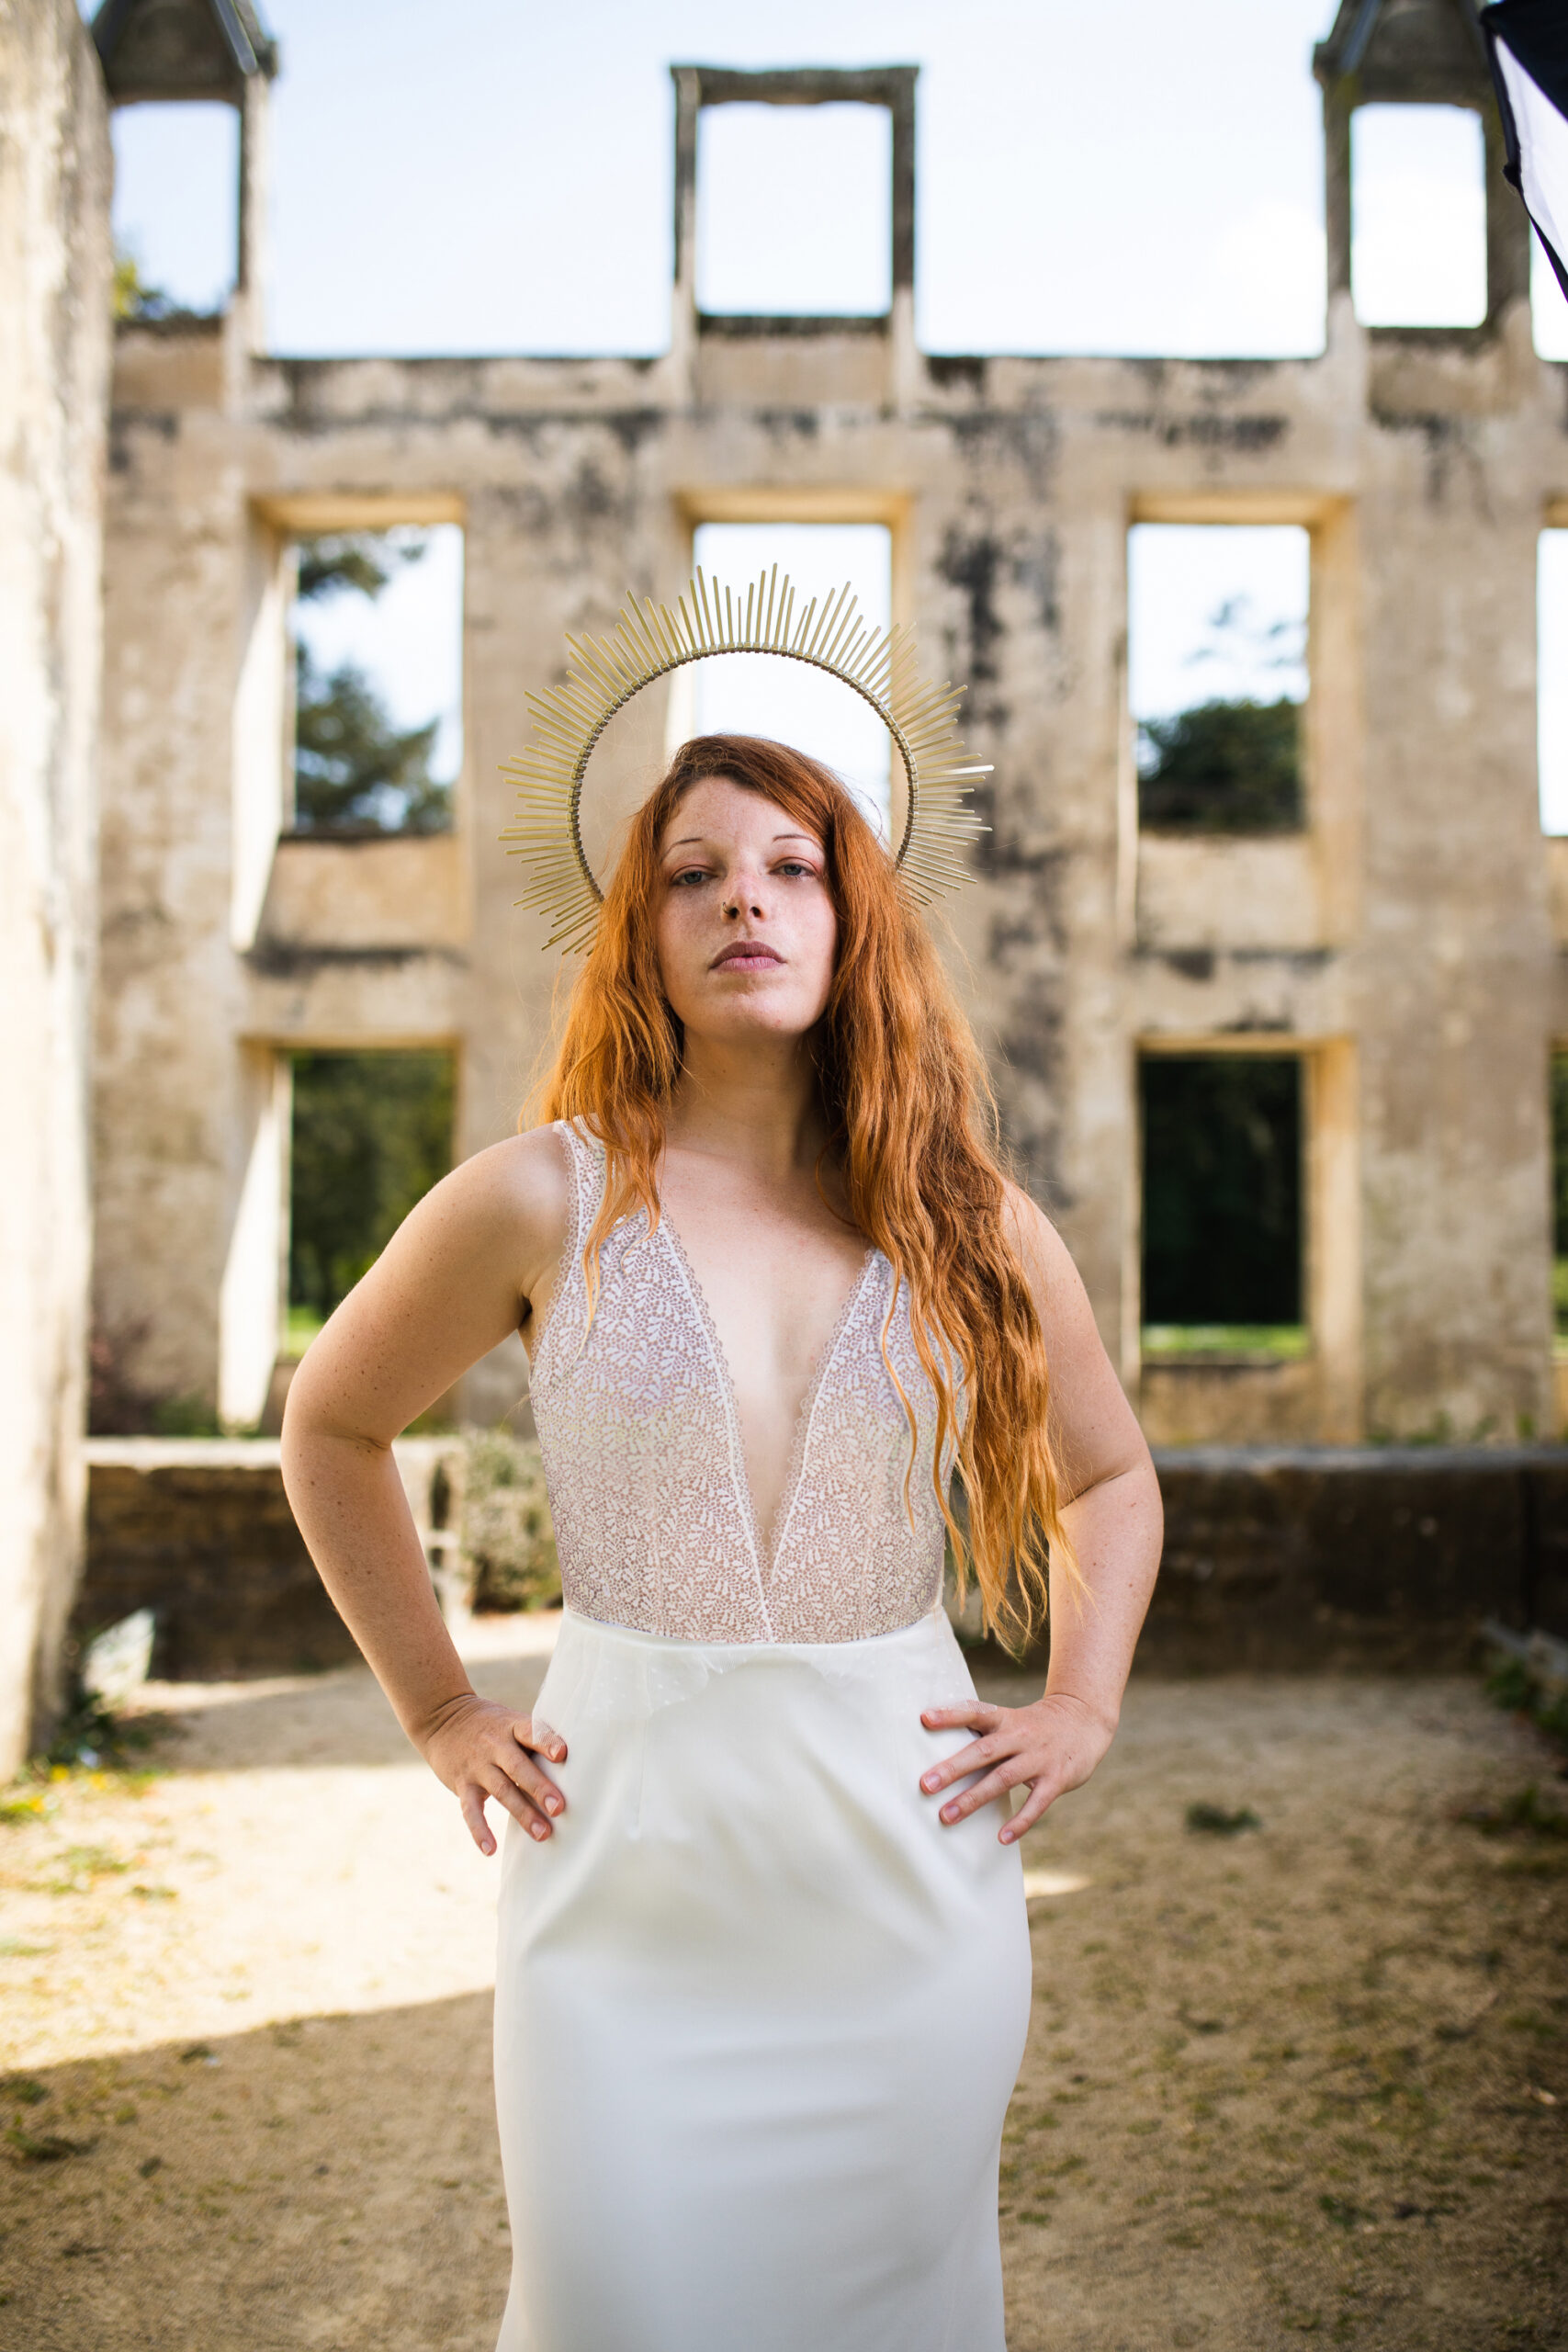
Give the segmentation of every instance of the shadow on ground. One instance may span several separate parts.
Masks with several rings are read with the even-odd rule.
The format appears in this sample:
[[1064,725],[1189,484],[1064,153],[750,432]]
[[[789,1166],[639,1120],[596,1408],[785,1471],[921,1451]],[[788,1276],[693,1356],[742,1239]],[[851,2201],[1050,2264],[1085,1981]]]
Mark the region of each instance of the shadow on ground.
[[[1284,2352],[1304,2338],[1385,2352],[1539,2352],[1568,2346],[1568,1792],[1545,1745],[1460,1679],[1244,1678],[1134,1682],[1112,1758],[1027,1841],[1036,1968],[1036,2019],[1004,2147],[1002,2209],[1011,2352]],[[459,1932],[481,1949],[488,1876],[451,1844],[442,1794],[412,1770],[363,1675],[209,1699],[188,1717],[167,1779],[140,1795],[110,1786],[67,1790],[59,1818],[0,1827],[0,1879],[57,1921],[57,1957],[35,1962],[42,1999],[0,2083],[7,2159],[0,2166],[0,2339],[36,2352],[491,2352],[509,2260],[491,2098],[488,1992],[434,1998]],[[286,2007],[294,1984],[325,1986],[368,1910],[387,1989],[367,1976],[350,2014],[303,2015],[218,2034],[210,1985],[238,1921],[253,1947],[248,1999]],[[148,1846],[165,1815],[172,1902],[148,1903],[130,1866],[77,1888],[69,1857]],[[206,1980],[170,1973],[155,2016],[193,2019],[188,2041],[148,2024],[148,1939],[185,1917]],[[71,2041],[49,1990],[68,1966],[92,1970],[104,1999]],[[488,1662],[481,1679],[525,1701],[541,1668],[538,1658]],[[205,1863],[185,1845],[220,1837],[201,1808],[211,1787],[240,1826]],[[321,1815],[359,1804],[349,1850],[319,1834]],[[1032,1686],[982,1668],[992,1695],[1021,1699]]]
[[490,2081],[491,1996],[481,1994],[418,2007],[299,2020],[234,2037],[50,2068],[9,2085],[12,2131],[43,2154],[28,2162],[14,2140],[0,2187],[0,2271],[9,2305],[0,2315],[0,2340],[38,2352],[273,2352],[273,2347],[377,2347],[377,2352],[491,2352],[504,2299],[509,2256]]

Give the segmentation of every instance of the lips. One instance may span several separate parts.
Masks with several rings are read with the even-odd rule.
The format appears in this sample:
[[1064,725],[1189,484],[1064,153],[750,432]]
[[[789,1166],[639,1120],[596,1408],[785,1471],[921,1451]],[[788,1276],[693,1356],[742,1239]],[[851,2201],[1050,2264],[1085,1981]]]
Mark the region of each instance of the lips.
[[738,940],[726,948],[714,961],[710,968],[714,970],[761,970],[782,966],[784,959],[777,953],[761,942],[753,940]]

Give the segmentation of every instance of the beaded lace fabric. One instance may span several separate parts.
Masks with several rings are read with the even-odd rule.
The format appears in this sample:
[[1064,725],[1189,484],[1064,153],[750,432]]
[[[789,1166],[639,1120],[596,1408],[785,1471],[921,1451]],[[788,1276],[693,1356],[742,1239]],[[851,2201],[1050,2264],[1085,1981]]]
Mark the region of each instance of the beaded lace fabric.
[[597,1139],[558,1122],[575,1177],[573,1227],[530,1381],[568,1607],[582,1616],[666,1637],[712,1643],[838,1643],[899,1630],[924,1616],[940,1600],[945,1531],[931,1480],[937,1400],[916,1351],[903,1299],[886,1334],[887,1354],[917,1418],[918,1442],[911,1466],[909,1420],[882,1356],[882,1336],[895,1280],[887,1259],[871,1250],[819,1361],[803,1404],[780,1509],[765,1543],[755,1526],[731,1379],[704,1296],[667,1217],[651,1233],[643,1209],[622,1221],[601,1244],[599,1294],[592,1321],[581,1254],[605,1185],[605,1153]]

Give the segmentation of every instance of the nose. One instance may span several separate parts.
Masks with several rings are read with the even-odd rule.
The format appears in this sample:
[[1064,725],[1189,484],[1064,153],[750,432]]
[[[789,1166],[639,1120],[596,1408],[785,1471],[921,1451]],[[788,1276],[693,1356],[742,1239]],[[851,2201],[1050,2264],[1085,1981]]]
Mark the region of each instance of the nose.
[[744,910],[754,920],[764,920],[766,911],[764,892],[761,877],[754,874],[740,873],[731,876],[723,910],[726,920],[737,921]]

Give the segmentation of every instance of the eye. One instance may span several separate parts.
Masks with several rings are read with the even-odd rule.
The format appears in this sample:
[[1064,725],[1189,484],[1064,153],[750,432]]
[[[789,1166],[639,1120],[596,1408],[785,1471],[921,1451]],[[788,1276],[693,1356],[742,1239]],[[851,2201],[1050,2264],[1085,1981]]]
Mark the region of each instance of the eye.
[[786,876],[795,877],[817,878],[817,871],[812,865],[799,859],[787,859],[780,862],[775,871]]
[[710,878],[707,870],[698,866],[690,866],[677,870],[669,876],[671,888],[691,888],[705,882]]

